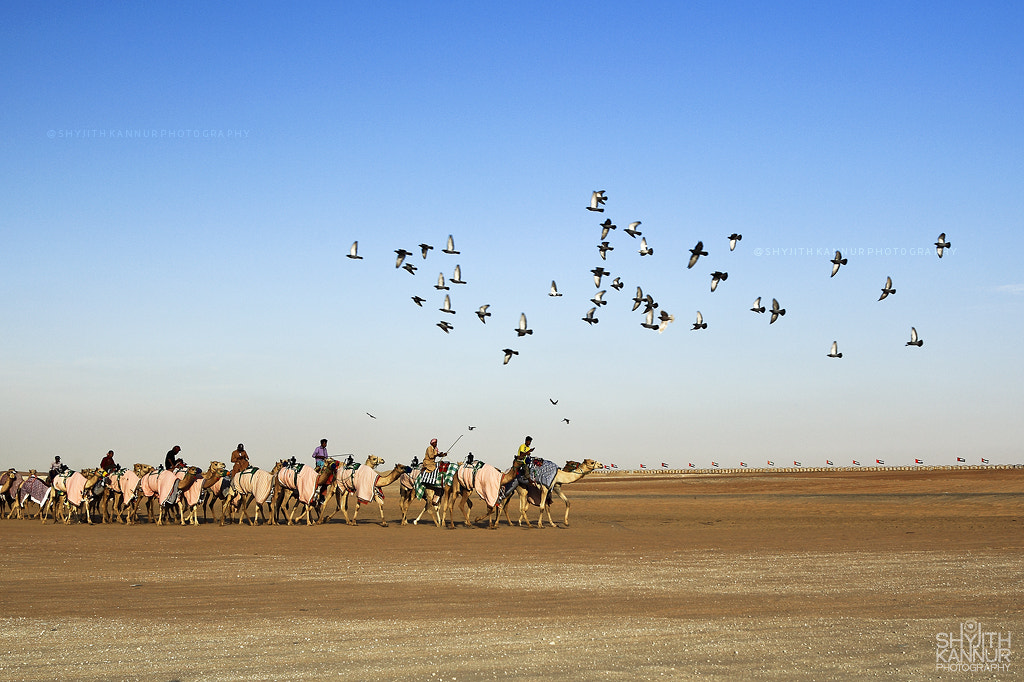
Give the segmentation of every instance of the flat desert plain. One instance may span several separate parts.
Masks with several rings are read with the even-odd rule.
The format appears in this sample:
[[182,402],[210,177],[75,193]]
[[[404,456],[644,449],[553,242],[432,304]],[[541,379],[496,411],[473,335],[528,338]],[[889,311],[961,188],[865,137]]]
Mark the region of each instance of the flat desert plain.
[[[761,679],[1024,679],[1024,469],[630,476],[595,474],[564,489],[572,502],[569,528],[473,530],[398,525],[397,487],[387,489],[387,528],[374,523],[375,509],[364,508],[356,528],[338,522],[312,527],[56,525],[0,520],[4,549],[0,559],[0,676],[13,680],[467,680],[511,678],[532,680]],[[1009,635],[1009,668],[968,673],[936,668],[939,633],[959,633],[964,623],[976,632]],[[563,506],[556,500],[554,518],[561,521]]]

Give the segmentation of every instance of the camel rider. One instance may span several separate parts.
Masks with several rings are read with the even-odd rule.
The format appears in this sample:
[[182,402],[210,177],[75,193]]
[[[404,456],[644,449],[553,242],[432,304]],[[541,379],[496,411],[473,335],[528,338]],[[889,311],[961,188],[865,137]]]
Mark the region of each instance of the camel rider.
[[111,449],[102,459],[99,467],[109,474],[117,468],[114,458],[114,453]]
[[47,483],[48,486],[52,486],[53,480],[65,465],[62,464],[60,456],[56,456],[50,467]]
[[519,447],[513,463],[513,467],[518,468],[526,465],[527,461],[532,455],[535,448],[532,447],[532,436],[526,436],[523,444]]
[[232,476],[250,467],[248,456],[243,444],[239,442],[237,449],[231,453],[231,461],[233,465],[230,475]]
[[321,469],[325,461],[329,456],[327,449],[328,440],[324,438],[320,440],[320,445],[314,450],[312,455],[316,465],[317,470]]
[[181,450],[180,446],[176,445],[168,451],[165,457],[165,463],[164,468],[167,470],[172,470],[179,467],[184,468],[186,463],[178,456]]
[[434,460],[439,457],[443,457],[447,455],[447,453],[437,451],[437,438],[432,438],[425,452],[423,463],[423,468],[428,471],[434,471],[436,468],[436,463]]

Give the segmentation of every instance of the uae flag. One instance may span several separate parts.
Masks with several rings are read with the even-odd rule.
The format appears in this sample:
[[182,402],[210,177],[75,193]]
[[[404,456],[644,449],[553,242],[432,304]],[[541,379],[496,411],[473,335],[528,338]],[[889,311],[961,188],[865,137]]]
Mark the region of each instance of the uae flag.
[[666,463],[662,462],[661,465],[663,468],[667,468],[669,466]]
[[747,464],[743,462],[740,462],[740,466],[743,467],[747,467]]
[[801,466],[802,466],[800,462],[796,461],[794,461],[794,466],[800,467]]
[[717,462],[712,461],[711,463],[713,467],[717,467],[719,466]]
[[859,461],[854,460],[853,461],[853,465],[860,466],[862,465],[858,462]]
[[613,463],[611,466],[611,468],[618,468],[616,464]]
[[924,463],[923,460],[915,458],[915,463],[918,464],[922,464]]
[[640,464],[640,467],[641,469],[646,468],[644,464]]
[[879,464],[884,465],[884,461],[880,460],[881,459],[876,459],[876,463]]
[[768,462],[767,462],[769,466],[774,466],[774,462],[769,460]]
[[966,460],[964,458],[958,457],[957,458],[957,462],[966,462]]
[[826,460],[826,464],[830,466],[832,466],[834,465],[832,461],[830,460]]
[[984,458],[982,458],[981,461],[984,464],[988,464],[989,462],[989,460]]
[[688,464],[690,468],[693,468],[694,466],[694,464],[692,463],[690,463]]

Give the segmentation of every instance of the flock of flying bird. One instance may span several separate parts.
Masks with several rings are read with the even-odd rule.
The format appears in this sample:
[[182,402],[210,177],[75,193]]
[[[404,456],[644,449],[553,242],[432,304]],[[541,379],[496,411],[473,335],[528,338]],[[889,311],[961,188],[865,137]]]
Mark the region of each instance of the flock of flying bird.
[[[644,321],[640,323],[642,327],[662,333],[675,317],[663,309],[655,315],[659,305],[650,293],[645,294],[638,285],[631,310],[636,311],[643,305]],[[581,319],[591,325],[599,323],[596,312],[607,303],[603,298],[607,290],[601,288],[603,278],[612,274],[600,265],[591,270],[597,292],[590,302],[594,304]],[[609,218],[598,224],[602,233],[597,248],[602,261],[606,261],[608,252],[615,249],[607,239],[611,230],[618,229]],[[639,229],[641,221],[633,221],[622,231],[634,239],[640,237],[639,253],[641,257],[654,255],[654,249],[650,248]],[[773,297],[771,309],[763,306],[759,295],[750,310],[759,314],[770,313],[769,325],[787,313]],[[446,292],[450,291],[449,285],[465,285],[467,281],[462,280],[460,264],[456,264],[451,278],[446,280],[443,272],[439,273],[435,289]],[[400,247],[396,251],[395,267],[415,276],[417,266],[406,259],[414,253]],[[607,198],[605,190],[595,190],[586,209],[593,212],[603,212]],[[692,269],[701,258],[708,255],[701,240],[690,251],[687,269]],[[518,325],[514,330],[518,338],[534,334],[529,327],[525,313],[521,313]],[[837,250],[832,261],[832,278],[849,261]],[[710,291],[715,292],[720,282],[728,280],[728,273],[716,270],[711,275]],[[944,250],[952,246],[942,232],[934,244],[938,257],[942,258]],[[887,276],[879,301],[896,293],[891,277]],[[484,325],[490,316],[489,303],[479,307],[475,314]],[[461,254],[455,248],[453,236],[449,235],[442,253],[452,255]],[[445,293],[440,313],[455,314],[449,294]],[[691,329],[695,331],[708,328],[699,309]],[[924,341],[919,338],[916,328],[911,327],[911,339],[905,345],[921,347]],[[728,236],[729,251],[734,251],[743,235],[733,233]],[[454,330],[454,325],[442,318],[436,325],[447,334]],[[837,341],[833,341],[827,357],[842,358]],[[520,351],[510,348],[503,348],[503,365]],[[422,242],[419,246],[422,259],[426,260],[433,246]],[[351,246],[348,258],[361,261],[356,240]],[[616,276],[609,286],[618,291],[626,285]],[[548,296],[562,297],[553,279]],[[427,299],[414,294],[411,298],[416,305],[422,307]]]

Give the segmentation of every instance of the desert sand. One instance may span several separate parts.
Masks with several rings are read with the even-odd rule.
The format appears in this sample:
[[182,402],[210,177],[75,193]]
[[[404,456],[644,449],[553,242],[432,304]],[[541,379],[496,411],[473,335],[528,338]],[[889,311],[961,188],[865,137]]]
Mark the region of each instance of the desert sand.
[[[509,678],[534,680],[763,679],[1023,679],[1017,656],[1024,655],[1024,468],[951,471],[792,473],[707,476],[594,474],[564,489],[572,502],[570,527],[474,529],[398,525],[397,486],[387,489],[387,529],[374,523],[375,509],[365,509],[356,528],[338,521],[317,527],[58,525],[3,520],[0,675],[11,680],[468,680]],[[1012,636],[1009,669],[965,673],[936,670],[937,634],[958,631],[962,622]],[[553,516],[560,523],[564,507],[556,500]]]

